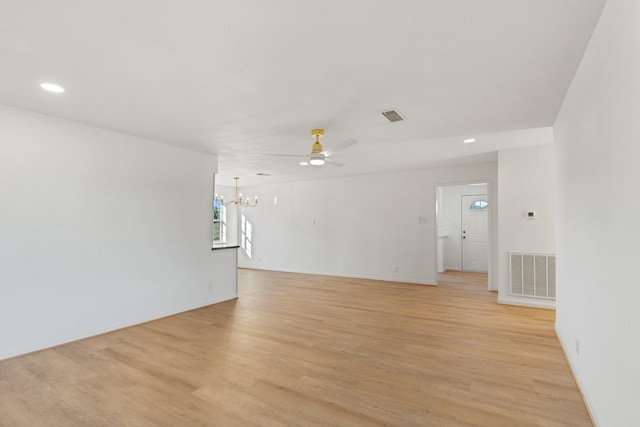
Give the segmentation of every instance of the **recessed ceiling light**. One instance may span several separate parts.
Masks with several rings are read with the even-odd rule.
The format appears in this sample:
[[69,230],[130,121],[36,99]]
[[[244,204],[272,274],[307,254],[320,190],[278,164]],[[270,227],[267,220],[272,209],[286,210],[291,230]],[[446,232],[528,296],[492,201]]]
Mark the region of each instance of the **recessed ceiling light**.
[[305,166],[309,164],[307,161],[303,161],[299,163],[301,164],[299,165],[301,165]]
[[45,90],[56,93],[61,93],[66,92],[64,88],[58,85],[51,83],[42,83],[41,82],[40,87]]
[[463,140],[463,143],[467,144],[470,143],[476,142],[476,139],[474,138],[471,138]]

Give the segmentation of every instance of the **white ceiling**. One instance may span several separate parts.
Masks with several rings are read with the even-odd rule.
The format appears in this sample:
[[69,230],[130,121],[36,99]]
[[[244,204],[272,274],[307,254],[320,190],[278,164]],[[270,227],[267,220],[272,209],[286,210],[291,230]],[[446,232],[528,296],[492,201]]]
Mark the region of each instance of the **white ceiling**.
[[[603,6],[605,0],[326,0],[313,2],[298,0],[242,0],[234,1],[190,0],[39,0],[0,0],[0,103],[89,124],[220,156],[220,182],[230,184],[234,175],[240,175],[242,184],[325,177],[495,159],[495,150],[551,141],[549,129],[563,100]],[[361,142],[334,156],[346,166],[301,167],[296,159],[255,156],[254,152],[305,154],[312,148],[311,128],[325,128],[324,148],[351,136]],[[60,96],[44,92],[37,85],[44,80],[62,84],[68,91]],[[391,125],[379,113],[396,107],[408,120]],[[471,136],[478,138],[475,144],[462,145],[461,139]],[[256,171],[272,173],[270,178],[256,177]]]

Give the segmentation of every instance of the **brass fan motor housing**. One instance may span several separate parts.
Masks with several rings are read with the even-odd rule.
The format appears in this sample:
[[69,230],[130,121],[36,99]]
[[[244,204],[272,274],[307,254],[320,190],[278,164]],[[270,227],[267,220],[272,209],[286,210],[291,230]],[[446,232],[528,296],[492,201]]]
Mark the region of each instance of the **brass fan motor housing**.
[[312,136],[315,136],[316,140],[312,147],[312,154],[317,154],[322,152],[323,148],[319,141],[319,138],[324,135],[324,130],[322,129],[314,129],[310,132]]

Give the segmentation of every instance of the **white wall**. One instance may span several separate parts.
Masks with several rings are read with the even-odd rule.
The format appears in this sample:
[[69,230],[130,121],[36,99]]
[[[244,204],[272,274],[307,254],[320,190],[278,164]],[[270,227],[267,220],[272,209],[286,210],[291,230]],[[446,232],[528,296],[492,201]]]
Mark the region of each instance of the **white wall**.
[[[461,195],[471,195],[488,194],[488,189],[487,185],[476,186],[464,185],[454,185],[442,187],[442,199],[439,222],[438,224],[441,234],[446,234],[447,238],[443,239],[443,246],[444,268],[452,270],[462,270],[461,259]],[[490,212],[495,208],[489,205]]]
[[[559,196],[557,286],[557,331],[593,415],[599,426],[640,426],[640,406],[638,402],[640,375],[640,287],[638,264],[640,252],[640,200],[638,186],[640,179],[640,38],[639,34],[640,2],[633,0],[609,0],[605,8],[554,126],[559,170]],[[575,347],[579,339],[579,353]]]
[[[556,192],[557,182],[555,157],[553,145],[542,145],[534,147],[500,151],[498,155],[498,172],[499,180],[498,191],[500,196],[498,222],[499,226],[498,250],[499,254],[499,302],[506,303],[532,305],[551,308],[555,307],[554,301],[509,296],[509,265],[508,252],[546,253],[551,254],[555,253]],[[529,219],[524,216],[526,211],[535,211],[536,219]]]
[[[245,187],[242,192],[260,197],[261,203],[257,208],[245,209],[245,214],[254,227],[253,258],[240,255],[240,265],[244,267],[402,281],[431,284],[435,283],[436,259],[435,191],[437,184],[485,181],[497,181],[497,168],[495,163],[358,176],[325,180]],[[272,203],[277,195],[277,204]]]
[[235,268],[229,269],[228,255],[211,252],[211,208],[216,157],[73,123],[0,105],[0,359],[43,348],[234,297],[235,293]]

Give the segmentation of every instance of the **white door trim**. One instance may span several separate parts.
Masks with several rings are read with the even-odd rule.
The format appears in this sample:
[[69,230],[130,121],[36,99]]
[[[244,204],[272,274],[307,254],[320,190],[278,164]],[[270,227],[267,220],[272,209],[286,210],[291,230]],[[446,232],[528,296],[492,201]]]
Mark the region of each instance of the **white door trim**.
[[[433,226],[433,238],[434,261],[435,270],[434,285],[438,286],[438,274],[437,270],[438,262],[438,252],[437,248],[438,240],[438,228],[437,213],[436,209],[438,197],[438,188],[443,187],[461,185],[466,185],[478,183],[483,183],[487,184],[487,200],[490,207],[488,225],[489,236],[488,237],[489,242],[488,255],[488,290],[494,291],[498,290],[497,282],[493,285],[498,273],[493,267],[493,248],[498,242],[494,240],[494,229],[494,220],[497,213],[496,209],[490,209],[495,206],[494,199],[494,192],[497,188],[490,179],[479,179],[474,180],[451,182],[436,182],[434,185],[434,216],[436,219]],[[495,220],[495,227],[499,226]]]

